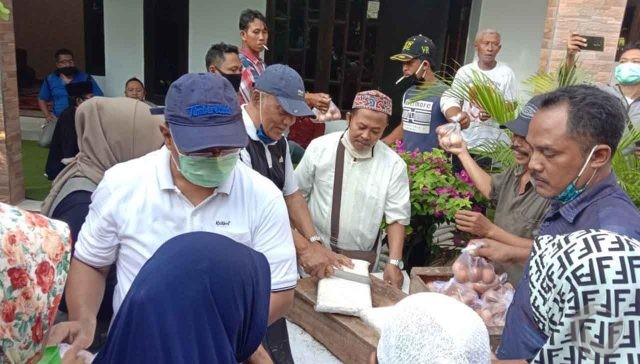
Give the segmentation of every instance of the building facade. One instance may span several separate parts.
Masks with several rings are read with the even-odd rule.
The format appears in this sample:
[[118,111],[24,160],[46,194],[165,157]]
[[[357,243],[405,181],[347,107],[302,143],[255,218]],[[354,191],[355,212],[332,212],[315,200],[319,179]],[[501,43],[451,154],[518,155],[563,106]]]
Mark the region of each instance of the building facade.
[[[472,61],[474,56],[473,39],[479,29],[493,28],[501,33],[503,47],[498,59],[510,65],[521,82],[538,71],[549,71],[557,68],[564,58],[567,36],[572,29],[586,35],[604,36],[605,44],[604,52],[580,52],[581,65],[598,83],[611,81],[617,55],[624,43],[640,38],[640,0],[308,0],[303,2],[290,0],[26,0],[0,0],[12,11],[11,19],[0,23],[0,200],[16,203],[25,197],[21,170],[20,129],[17,98],[15,48],[25,50],[38,75],[47,74],[53,67],[52,53],[56,48],[73,47],[80,65],[92,72],[107,96],[123,95],[125,81],[134,76],[146,82],[152,100],[161,102],[169,84],[184,72],[205,72],[204,56],[211,44],[222,41],[239,45],[238,16],[246,8],[258,9],[266,14],[270,28],[270,50],[265,56],[267,62],[286,62],[301,72],[309,90],[329,93],[342,108],[347,108],[352,95],[361,89],[378,88],[396,97],[402,92],[394,88],[394,83],[401,73],[401,66],[387,57],[398,52],[407,37],[420,33],[432,38],[438,47],[434,66],[439,69]],[[34,14],[55,14],[58,7],[84,9],[69,13],[74,18],[67,21],[55,19],[66,31],[57,33],[56,29],[33,31]],[[48,42],[44,46],[39,39],[46,36]]]

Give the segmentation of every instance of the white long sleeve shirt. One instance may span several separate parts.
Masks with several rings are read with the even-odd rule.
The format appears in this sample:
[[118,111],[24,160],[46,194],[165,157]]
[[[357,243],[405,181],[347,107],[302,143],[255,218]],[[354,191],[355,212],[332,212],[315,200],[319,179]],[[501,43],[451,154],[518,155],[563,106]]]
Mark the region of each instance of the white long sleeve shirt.
[[[340,230],[338,238],[338,244],[340,248],[351,250],[372,250],[383,217],[389,225],[397,221],[404,226],[409,224],[411,215],[410,206],[409,183],[406,164],[396,153],[379,140],[373,150],[373,158],[355,160],[346,150],[345,155],[340,217]],[[295,170],[299,190],[307,200],[312,219],[318,233],[326,244],[330,241],[333,188],[337,147],[343,132],[337,132],[314,139],[307,149],[302,160]]]

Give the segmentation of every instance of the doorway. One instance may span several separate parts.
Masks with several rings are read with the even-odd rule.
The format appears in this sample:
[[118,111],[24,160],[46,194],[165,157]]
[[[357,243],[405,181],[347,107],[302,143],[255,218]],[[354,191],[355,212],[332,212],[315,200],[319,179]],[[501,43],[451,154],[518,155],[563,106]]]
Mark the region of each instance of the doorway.
[[[471,0],[457,0],[451,1],[429,0],[421,1],[405,0],[267,0],[267,20],[270,31],[269,47],[272,51],[266,54],[267,64],[280,63],[287,64],[298,71],[303,77],[307,91],[328,93],[339,108],[344,111],[349,110],[354,96],[359,91],[369,89],[379,89],[391,96],[394,101],[400,99],[404,91],[394,86],[401,73],[401,65],[397,62],[391,61],[389,57],[399,52],[406,39],[413,35],[422,34],[431,38],[437,46],[434,70],[439,70],[446,56],[446,64],[464,63]],[[400,120],[401,102],[395,101],[393,122]]]
[[184,74],[188,72],[188,50],[189,0],[144,0],[144,61],[145,85],[147,93],[146,99],[154,103],[163,105],[165,97],[171,83]]

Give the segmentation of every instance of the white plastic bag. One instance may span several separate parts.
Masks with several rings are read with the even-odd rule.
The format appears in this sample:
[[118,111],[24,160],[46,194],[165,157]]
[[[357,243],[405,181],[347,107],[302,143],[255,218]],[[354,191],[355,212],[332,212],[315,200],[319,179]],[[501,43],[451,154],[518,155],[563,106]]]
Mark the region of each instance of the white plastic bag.
[[311,109],[315,113],[316,117],[314,120],[312,117],[311,121],[315,123],[322,123],[331,121],[340,120],[342,116],[340,111],[338,107],[331,101],[328,109],[326,113],[323,113],[316,108]]
[[479,305],[480,307],[475,310],[481,317],[487,326],[504,326],[506,318],[507,311],[513,299],[515,291],[513,287],[508,283],[504,284],[496,289],[492,289],[485,292],[480,300]]
[[499,275],[496,274],[495,269],[488,261],[481,257],[473,256],[470,252],[473,248],[470,243],[469,248],[465,249],[454,263],[452,268],[455,280],[461,283],[470,283],[474,289],[481,295],[488,290],[499,286],[505,283],[507,279],[506,273]]
[[436,131],[440,145],[446,150],[453,146],[457,146],[462,142],[463,138],[461,132],[461,128],[459,122],[455,122],[449,123],[439,126]]
[[[315,308],[316,312],[335,313],[354,316],[359,316],[360,312],[364,310],[372,307],[372,302],[370,286],[366,284],[352,281],[333,276],[321,279],[318,283],[318,289],[317,300]],[[355,259],[351,261],[355,264],[353,270],[346,267],[342,268],[346,271],[367,277],[369,274],[368,270],[369,262]]]
[[429,291],[443,294],[453,298],[473,308],[479,307],[478,304],[479,296],[469,283],[461,283],[456,281],[454,277],[447,281],[435,281],[427,284]]

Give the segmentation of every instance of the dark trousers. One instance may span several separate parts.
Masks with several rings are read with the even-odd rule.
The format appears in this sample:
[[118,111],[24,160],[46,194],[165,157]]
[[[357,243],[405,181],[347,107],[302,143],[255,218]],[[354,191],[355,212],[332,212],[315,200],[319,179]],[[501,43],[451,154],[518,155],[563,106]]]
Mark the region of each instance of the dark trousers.
[[274,363],[275,364],[294,364],[291,351],[285,317],[281,318],[268,327],[267,332],[262,342],[265,348],[270,355]]

